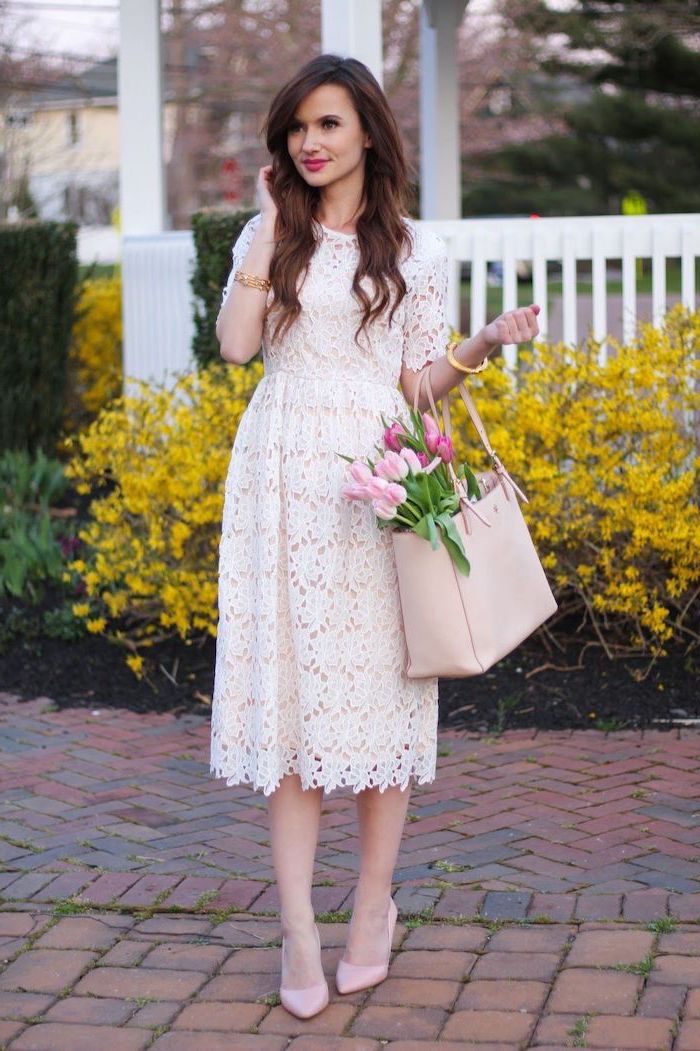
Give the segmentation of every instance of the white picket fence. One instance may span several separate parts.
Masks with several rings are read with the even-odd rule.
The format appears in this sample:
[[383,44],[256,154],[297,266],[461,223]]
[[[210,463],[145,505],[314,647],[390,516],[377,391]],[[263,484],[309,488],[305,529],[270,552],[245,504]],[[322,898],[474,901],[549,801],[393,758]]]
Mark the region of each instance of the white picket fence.
[[[459,316],[458,275],[461,261],[471,262],[470,334],[479,330],[486,323],[487,263],[495,261],[503,262],[502,312],[518,306],[517,267],[519,260],[532,264],[533,300],[541,306],[538,321],[542,338],[559,338],[572,347],[589,333],[581,330],[578,288],[578,261],[590,261],[592,284],[591,333],[601,344],[601,361],[606,355],[605,338],[611,334],[607,285],[608,260],[620,260],[622,284],[621,309],[621,336],[625,342],[634,336],[638,319],[637,259],[650,259],[652,268],[651,321],[658,325],[669,305],[666,279],[667,259],[680,259],[682,304],[693,310],[697,302],[695,272],[696,258],[700,253],[700,215],[683,213],[642,216],[604,216],[564,218],[484,219],[424,223],[445,239],[452,262],[448,310],[451,321]],[[560,333],[551,331],[548,287],[548,261],[561,261],[562,321]],[[508,365],[514,367],[518,357],[516,345],[504,346],[504,356]]]
[[[501,311],[518,306],[518,265],[524,263],[532,268],[533,301],[540,304],[539,324],[542,338],[558,338],[573,346],[590,332],[601,342],[601,361],[606,357],[605,337],[614,334],[613,311],[621,311],[621,338],[629,340],[649,306],[649,319],[658,324],[672,301],[667,292],[667,260],[679,260],[681,272],[680,301],[691,310],[697,307],[696,260],[700,253],[700,214],[681,214],[616,217],[612,216],[425,221],[421,224],[442,236],[448,247],[450,271],[447,311],[450,324],[461,328],[460,273],[465,262],[471,270],[469,335],[481,329],[487,318],[488,263],[502,263]],[[194,264],[193,240],[189,230],[123,239],[122,252],[125,376],[168,383],[171,374],[192,369],[193,306],[190,279]],[[651,259],[652,286],[650,303],[645,304],[637,289],[637,263],[639,259]],[[561,300],[556,309],[562,315],[555,324],[550,285],[554,276],[548,273],[548,263],[560,263]],[[608,293],[609,261],[620,261],[622,289],[620,302]],[[588,261],[592,285],[591,296],[578,295],[580,261]],[[504,346],[504,357],[510,368],[517,364],[517,346]]]

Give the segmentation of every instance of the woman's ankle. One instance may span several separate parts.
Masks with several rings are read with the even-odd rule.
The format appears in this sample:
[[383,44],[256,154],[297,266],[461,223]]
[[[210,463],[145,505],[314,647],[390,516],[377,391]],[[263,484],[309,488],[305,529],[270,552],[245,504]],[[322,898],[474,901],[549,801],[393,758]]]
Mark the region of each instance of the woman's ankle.
[[296,910],[282,914],[280,918],[282,932],[283,936],[292,936],[296,934],[307,934],[315,922],[315,916],[313,908]]
[[359,894],[356,893],[353,905],[353,916],[358,915],[370,919],[377,919],[386,917],[391,895],[391,888],[382,891]]

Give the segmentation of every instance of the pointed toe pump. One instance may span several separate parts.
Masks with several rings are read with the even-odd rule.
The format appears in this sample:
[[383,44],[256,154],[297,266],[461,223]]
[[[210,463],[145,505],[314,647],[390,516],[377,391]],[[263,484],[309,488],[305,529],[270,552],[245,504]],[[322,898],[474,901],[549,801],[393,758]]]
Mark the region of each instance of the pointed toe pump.
[[[287,1011],[300,1018],[309,1018],[323,1010],[329,1002],[329,988],[325,980],[321,983],[299,989],[291,989],[280,985],[280,1001]],[[286,963],[285,941],[283,936],[282,945],[283,971]],[[320,938],[317,925],[315,931],[319,953],[321,952]]]
[[387,977],[394,933],[398,912],[395,902],[390,897],[387,926],[388,945],[386,949],[386,959],[384,963],[376,965],[359,965],[350,963],[341,958],[338,962],[336,974],[336,986],[339,993],[344,994],[353,992],[379,984]]

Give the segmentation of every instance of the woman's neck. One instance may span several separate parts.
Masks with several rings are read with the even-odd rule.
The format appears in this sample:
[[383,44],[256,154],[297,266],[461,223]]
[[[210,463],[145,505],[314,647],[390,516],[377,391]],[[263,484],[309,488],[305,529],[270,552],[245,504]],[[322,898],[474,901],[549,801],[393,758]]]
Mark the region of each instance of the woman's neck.
[[356,226],[357,220],[362,212],[364,203],[362,200],[351,213],[349,218],[342,218],[348,215],[349,208],[338,202],[334,204],[329,202],[326,206],[321,200],[317,207],[316,218],[321,225],[328,227],[339,232],[350,233],[356,233]]

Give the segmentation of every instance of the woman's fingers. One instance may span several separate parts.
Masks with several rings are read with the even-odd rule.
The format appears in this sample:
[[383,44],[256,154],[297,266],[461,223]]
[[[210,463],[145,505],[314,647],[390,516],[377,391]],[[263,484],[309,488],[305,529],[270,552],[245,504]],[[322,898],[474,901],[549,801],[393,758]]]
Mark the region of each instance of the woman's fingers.
[[531,304],[530,306],[517,308],[502,314],[489,324],[485,330],[488,339],[496,345],[503,344],[515,344],[532,341],[539,333],[539,326],[536,318],[542,308],[537,304]]
[[539,334],[539,327],[537,321],[537,315],[541,309],[538,305],[534,304],[528,307],[517,308],[503,316],[507,320],[511,337],[510,342],[517,343],[529,341]]

